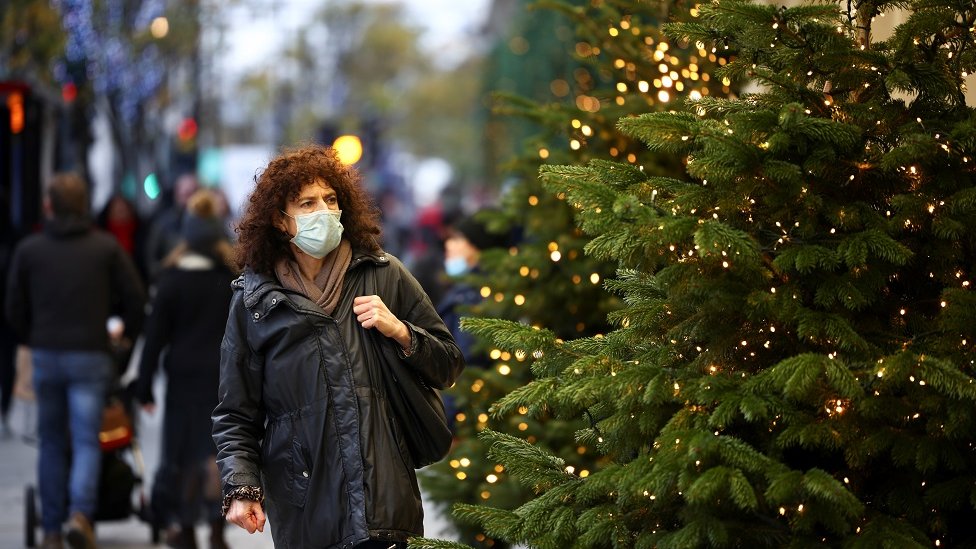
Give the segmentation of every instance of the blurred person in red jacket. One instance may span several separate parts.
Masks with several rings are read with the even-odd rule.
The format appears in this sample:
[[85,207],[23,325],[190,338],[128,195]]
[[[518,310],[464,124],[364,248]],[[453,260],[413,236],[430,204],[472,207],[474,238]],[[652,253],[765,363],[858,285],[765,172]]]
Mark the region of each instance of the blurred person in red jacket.
[[123,195],[117,193],[112,195],[96,217],[96,225],[114,236],[124,250],[128,253],[140,274],[145,284],[146,278],[145,254],[146,224],[133,203]]

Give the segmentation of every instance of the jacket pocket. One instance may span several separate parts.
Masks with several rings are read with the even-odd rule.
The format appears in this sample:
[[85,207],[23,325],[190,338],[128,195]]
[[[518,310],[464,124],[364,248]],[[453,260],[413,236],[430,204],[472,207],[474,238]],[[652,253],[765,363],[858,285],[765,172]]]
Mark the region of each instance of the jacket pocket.
[[293,437],[290,452],[290,457],[286,482],[286,500],[291,504],[300,507],[304,507],[306,502],[310,477],[312,472],[308,464],[306,457],[306,450],[297,437]]
[[305,502],[311,473],[304,446],[296,434],[292,417],[283,420],[269,422],[264,442],[262,460],[263,458],[263,483],[267,497],[278,505],[288,505],[303,506]]

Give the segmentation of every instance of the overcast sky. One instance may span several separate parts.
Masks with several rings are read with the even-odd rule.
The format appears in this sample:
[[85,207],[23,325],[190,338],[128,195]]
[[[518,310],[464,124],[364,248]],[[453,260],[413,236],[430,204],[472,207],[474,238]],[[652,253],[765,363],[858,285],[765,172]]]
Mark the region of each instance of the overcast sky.
[[[226,37],[228,49],[223,68],[233,74],[265,62],[270,55],[277,50],[277,38],[288,36],[329,0],[271,0],[270,5],[278,5],[277,10],[267,9],[257,15],[253,10],[240,8],[231,9],[229,32]],[[409,22],[425,30],[423,40],[424,46],[430,50],[447,51],[464,51],[456,45],[468,42],[465,37],[476,32],[485,21],[491,0],[401,0],[410,18]],[[389,2],[393,0],[364,0],[368,2]]]

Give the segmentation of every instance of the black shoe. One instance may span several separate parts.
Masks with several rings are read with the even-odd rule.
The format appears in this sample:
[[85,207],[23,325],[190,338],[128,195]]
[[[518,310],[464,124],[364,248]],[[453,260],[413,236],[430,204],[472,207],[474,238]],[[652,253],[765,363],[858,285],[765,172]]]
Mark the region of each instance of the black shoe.
[[165,537],[165,542],[167,546],[176,549],[197,549],[197,546],[194,527],[173,527],[168,530]]
[[224,530],[227,523],[224,519],[211,521],[210,540],[210,549],[229,549],[229,547],[224,536]]
[[61,534],[57,533],[51,533],[45,535],[39,547],[41,549],[63,549],[63,543]]

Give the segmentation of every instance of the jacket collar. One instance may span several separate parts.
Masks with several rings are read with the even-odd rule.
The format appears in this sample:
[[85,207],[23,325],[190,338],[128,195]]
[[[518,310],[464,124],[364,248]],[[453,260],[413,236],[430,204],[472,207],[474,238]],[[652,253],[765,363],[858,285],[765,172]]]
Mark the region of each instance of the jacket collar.
[[46,233],[56,238],[66,238],[81,234],[87,233],[91,228],[91,223],[88,219],[81,217],[68,217],[64,218],[57,217],[46,220],[44,228]]
[[[244,271],[232,284],[233,288],[243,290],[243,297],[245,308],[250,309],[257,305],[266,294],[273,291],[287,291],[273,275],[253,271],[250,267],[246,267]],[[346,275],[364,263],[369,263],[379,267],[390,265],[390,256],[382,250],[375,252],[353,249],[353,257],[347,270]]]

